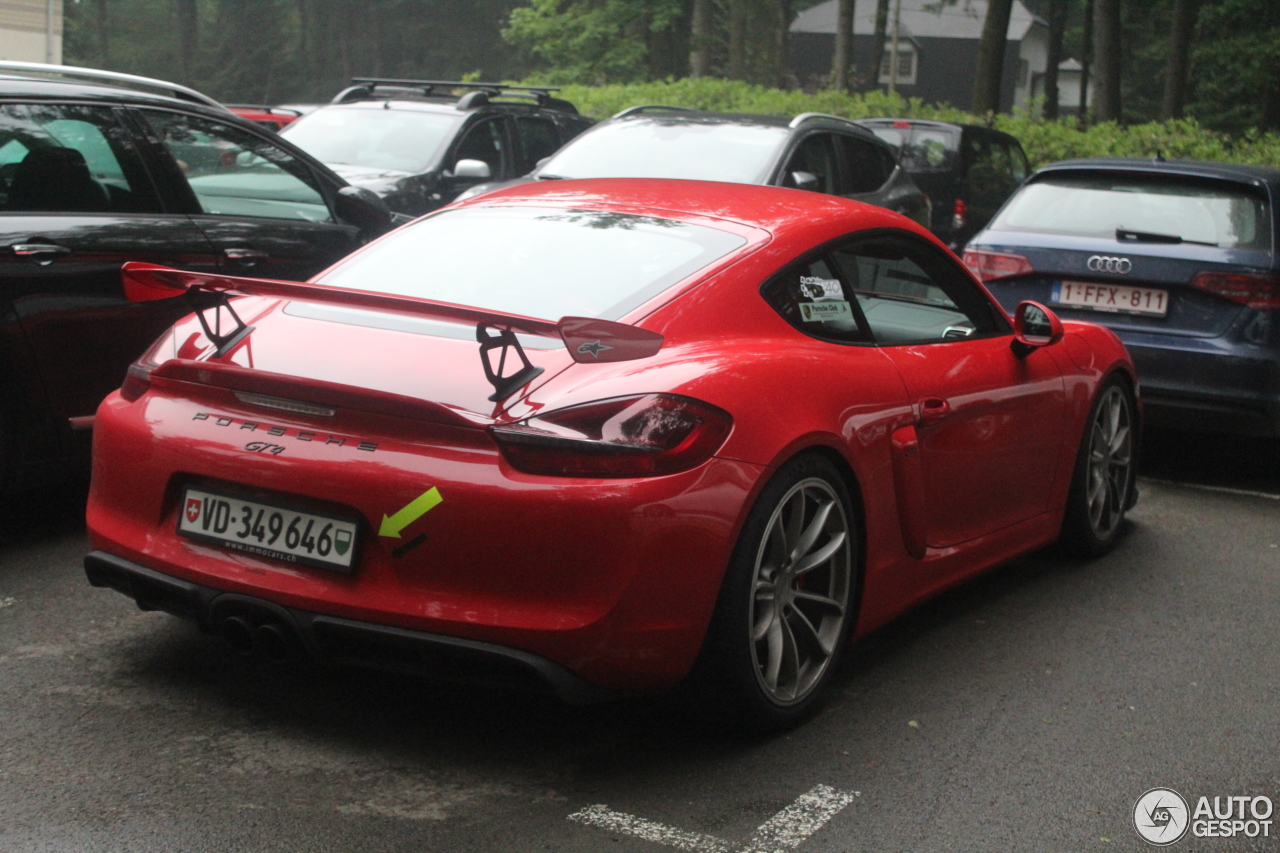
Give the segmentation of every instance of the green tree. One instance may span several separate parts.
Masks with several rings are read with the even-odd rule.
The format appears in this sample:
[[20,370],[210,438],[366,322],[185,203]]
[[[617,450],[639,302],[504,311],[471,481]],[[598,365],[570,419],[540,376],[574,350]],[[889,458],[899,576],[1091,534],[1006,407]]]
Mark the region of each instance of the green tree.
[[1242,134],[1251,129],[1280,129],[1280,4],[1273,0],[1206,0],[1200,11],[1197,44],[1192,52],[1191,89],[1186,111],[1209,127]]
[[644,2],[623,0],[531,0],[530,5],[512,10],[508,25],[502,34],[505,39],[526,49],[549,66],[540,76],[550,81],[601,84],[608,82],[629,82],[651,77],[649,63],[651,42],[655,35],[683,24],[687,28],[682,0],[651,0]]

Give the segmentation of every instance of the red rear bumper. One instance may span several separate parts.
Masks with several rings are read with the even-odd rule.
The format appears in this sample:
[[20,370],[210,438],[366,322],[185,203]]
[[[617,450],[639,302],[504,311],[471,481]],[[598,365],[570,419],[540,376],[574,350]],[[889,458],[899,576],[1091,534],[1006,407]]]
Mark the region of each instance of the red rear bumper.
[[[552,661],[595,685],[625,691],[662,689],[684,677],[697,655],[747,501],[764,469],[720,458],[678,475],[632,480],[578,480],[524,475],[509,468],[485,432],[365,415],[342,415],[325,424],[247,407],[226,390],[175,384],[130,404],[114,394],[100,406],[95,427],[94,473],[87,514],[91,543],[99,551],[202,589],[248,596],[294,611],[519,650]],[[351,576],[288,564],[182,539],[175,533],[182,490],[188,484],[203,484],[345,511],[362,519],[357,571]],[[394,539],[378,536],[381,520],[434,486],[445,500]],[[264,440],[286,448],[277,455],[246,450],[246,444]],[[423,544],[397,557],[395,548],[424,533]]]

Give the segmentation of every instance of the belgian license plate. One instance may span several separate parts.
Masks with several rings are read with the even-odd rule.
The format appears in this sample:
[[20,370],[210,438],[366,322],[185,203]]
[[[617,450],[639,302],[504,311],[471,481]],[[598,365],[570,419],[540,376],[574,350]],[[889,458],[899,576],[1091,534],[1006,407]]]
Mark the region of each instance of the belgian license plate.
[[1051,295],[1051,301],[1066,306],[1111,312],[1139,314],[1153,316],[1166,316],[1168,309],[1168,291],[1163,289],[1083,282],[1063,281],[1054,285]]
[[357,544],[358,524],[352,520],[253,501],[189,487],[184,493],[177,531],[182,536],[242,552],[295,563],[348,572],[352,570]]

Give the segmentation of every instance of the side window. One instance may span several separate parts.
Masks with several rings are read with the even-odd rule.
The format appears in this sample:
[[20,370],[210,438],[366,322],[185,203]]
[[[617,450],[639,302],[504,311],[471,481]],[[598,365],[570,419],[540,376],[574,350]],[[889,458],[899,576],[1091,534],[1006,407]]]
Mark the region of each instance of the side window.
[[1015,182],[1020,185],[1026,178],[1030,172],[1029,164],[1021,146],[1016,143],[1007,143],[1011,163]]
[[831,256],[850,296],[863,316],[876,342],[885,345],[933,343],[1008,332],[1008,323],[997,317],[992,305],[964,273],[940,252],[907,236],[885,235],[854,240],[834,250]]
[[536,167],[537,162],[553,154],[560,146],[559,134],[555,123],[550,120],[530,117],[517,117],[515,121],[524,156],[521,168],[522,173],[526,173]]
[[129,135],[110,108],[54,104],[15,105],[0,106],[0,210],[11,212],[150,212],[158,209],[151,187],[140,166]]
[[836,160],[832,134],[818,133],[804,139],[789,160],[783,174],[783,186],[795,188],[797,184],[795,177],[796,173],[808,173],[817,178],[817,184],[812,188],[817,191],[832,194],[836,193]]
[[452,163],[466,159],[479,160],[489,164],[491,176],[496,179],[505,174],[503,167],[505,143],[503,129],[503,120],[499,118],[482,121],[470,129],[457,148]]
[[851,195],[869,193],[878,190],[888,179],[894,168],[893,158],[881,147],[867,141],[848,136],[838,135],[842,155],[843,177],[840,195]]
[[976,134],[968,140],[966,153],[967,167],[966,175],[971,203],[987,215],[991,214],[1007,195],[1009,190],[1009,171],[1007,162],[1002,170],[996,151],[996,146],[983,136]]
[[817,259],[791,266],[767,281],[760,291],[767,302],[789,323],[806,334],[820,339],[843,343],[870,342],[870,337],[862,317],[826,258]]
[[142,110],[144,115],[182,171],[205,214],[304,220],[312,222],[332,222],[333,218],[323,197],[316,187],[309,168],[284,150],[244,130],[206,118],[159,110]]

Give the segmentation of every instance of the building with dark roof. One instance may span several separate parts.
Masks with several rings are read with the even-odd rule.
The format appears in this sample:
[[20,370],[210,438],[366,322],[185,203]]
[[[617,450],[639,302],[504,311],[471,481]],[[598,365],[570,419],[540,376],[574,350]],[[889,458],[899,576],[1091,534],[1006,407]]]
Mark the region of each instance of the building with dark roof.
[[[988,0],[901,0],[897,63],[890,62],[894,7],[891,3],[885,53],[878,60],[880,84],[888,84],[891,64],[896,65],[895,89],[905,97],[918,97],[929,103],[947,103],[966,110],[972,107],[972,89],[977,66],[978,50]],[[1048,23],[1031,13],[1019,0],[1014,0],[1007,36],[1001,104],[1002,111],[1030,103],[1036,83],[1047,67]],[[791,26],[790,67],[803,84],[831,73],[838,8],[838,0],[829,0],[801,13]],[[854,18],[853,61],[859,75],[871,67],[877,0],[856,0]]]

